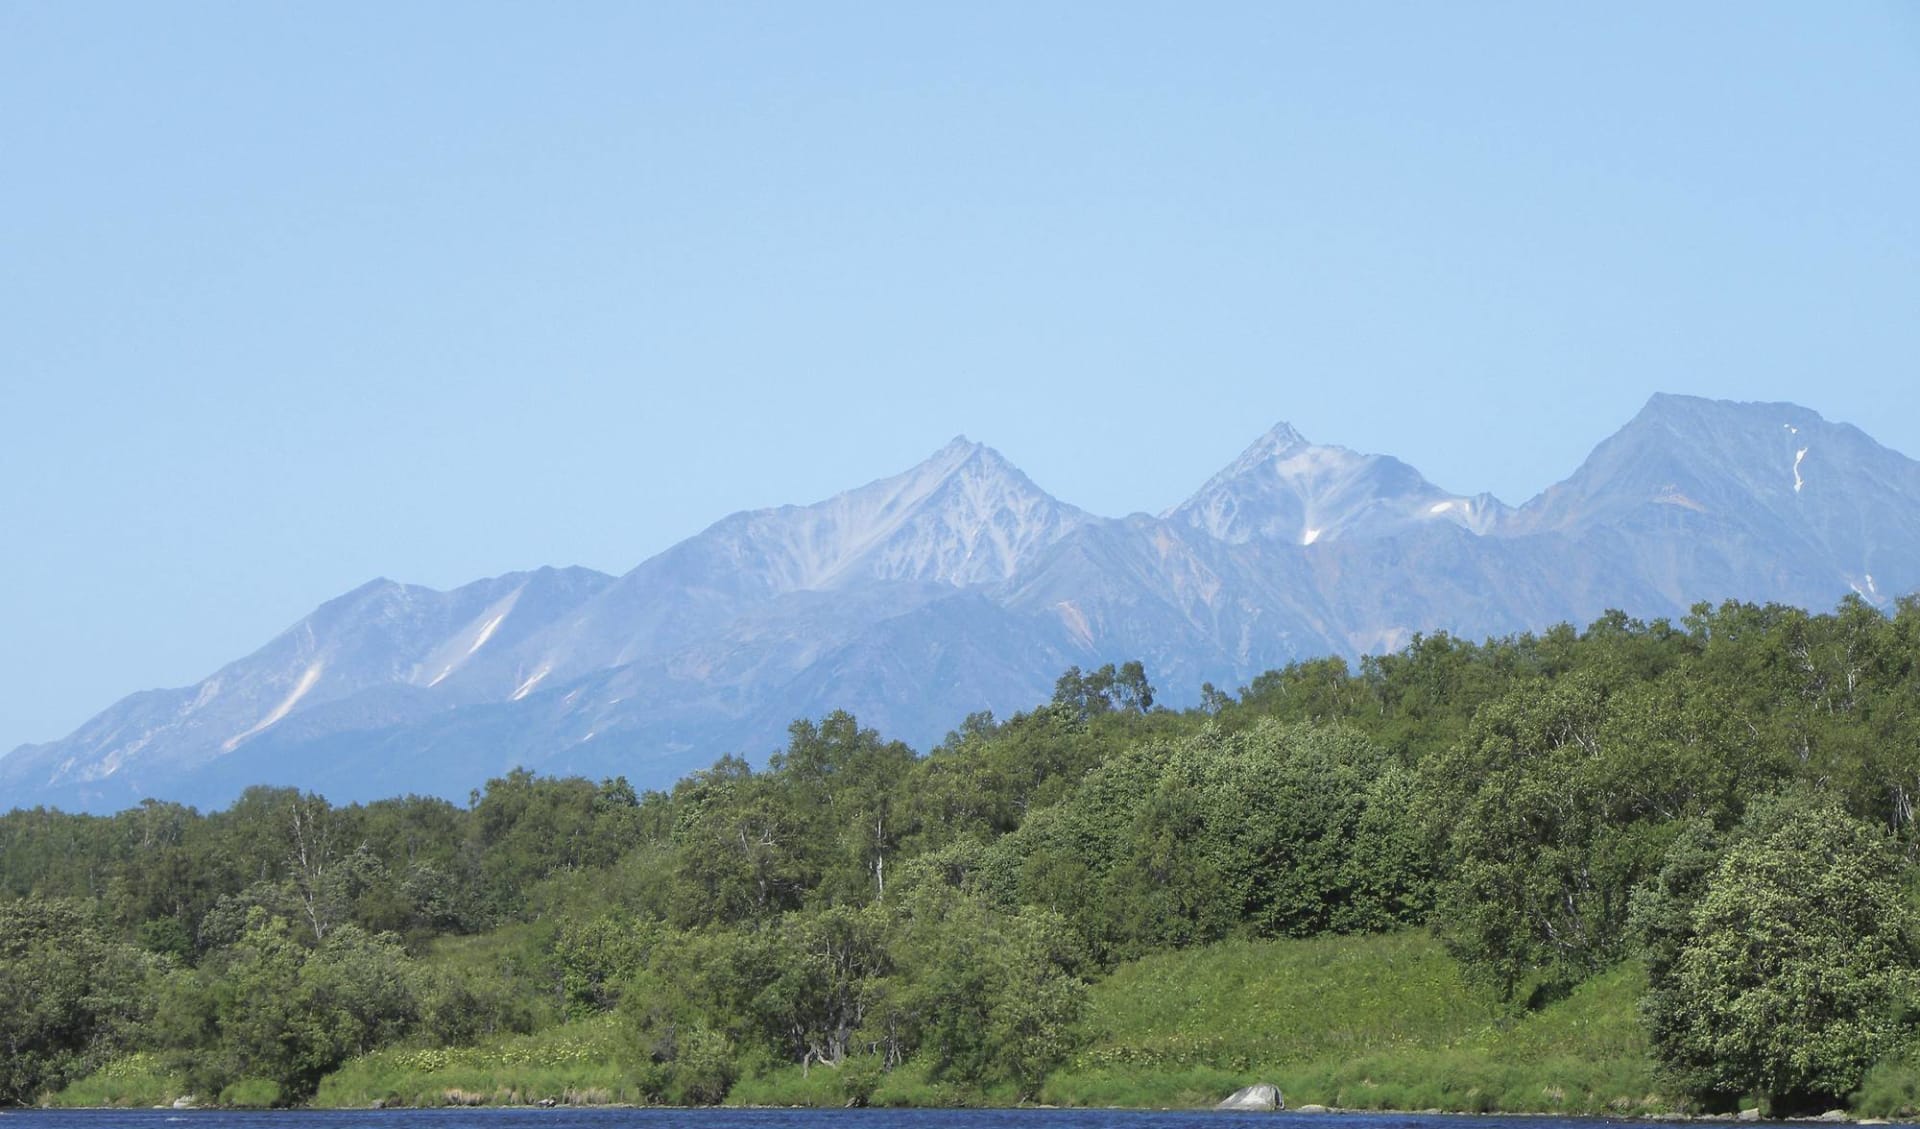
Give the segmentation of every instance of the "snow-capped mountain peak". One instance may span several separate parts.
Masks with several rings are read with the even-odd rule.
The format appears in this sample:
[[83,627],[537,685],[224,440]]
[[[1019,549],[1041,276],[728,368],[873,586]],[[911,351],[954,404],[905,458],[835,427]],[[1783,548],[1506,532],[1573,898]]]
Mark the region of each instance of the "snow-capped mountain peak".
[[1284,422],[1262,435],[1235,460],[1184,503],[1163,515],[1233,545],[1261,539],[1308,545],[1345,538],[1386,535],[1438,521],[1456,524],[1476,533],[1485,533],[1500,520],[1506,508],[1490,495],[1467,497],[1450,494],[1431,484],[1409,465],[1389,456],[1363,454],[1344,447],[1313,444]]
[[1185,503],[1161,517],[1097,518],[1053,499],[992,449],[959,436],[915,466],[820,502],[738,513],[615,578],[580,568],[509,574],[444,592],[378,580],[328,602],[257,650],[190,687],[130,695],[58,742],[23,747],[0,760],[0,797],[109,811],[149,795],[221,804],[254,782],[322,788],[337,802],[421,790],[456,796],[514,764],[660,785],[723,752],[765,753],[794,718],[846,707],[890,734],[929,744],[969,710],[1011,711],[1042,701],[1061,668],[1139,656],[1169,689],[1245,680],[1296,657],[1380,653],[1423,631],[1477,636],[1588,622],[1606,608],[1673,618],[1700,600],[1775,600],[1822,608],[1849,591],[1884,608],[1920,585],[1920,465],[1802,407],[1658,397],[1565,481],[1515,514],[1493,498],[1443,492],[1400,460],[1311,443],[1285,423],[1265,433]]

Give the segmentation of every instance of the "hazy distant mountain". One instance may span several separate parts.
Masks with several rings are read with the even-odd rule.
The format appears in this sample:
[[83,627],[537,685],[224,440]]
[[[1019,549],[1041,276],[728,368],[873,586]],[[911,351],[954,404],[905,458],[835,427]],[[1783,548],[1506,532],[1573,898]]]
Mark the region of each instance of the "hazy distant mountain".
[[1616,552],[1624,550],[1634,572],[1676,609],[1702,598],[1732,597],[1826,607],[1851,590],[1880,605],[1920,585],[1920,463],[1881,446],[1854,426],[1827,422],[1815,412],[1790,404],[1730,403],[1659,394],[1625,427],[1597,447],[1574,475],[1525,505],[1511,526],[1515,535],[1550,530]]
[[839,708],[924,747],[977,708],[1008,713],[1043,700],[1063,667],[1141,657],[1168,702],[1190,700],[1203,679],[1231,687],[1295,658],[1391,651],[1421,631],[1480,636],[1588,622],[1612,606],[1649,619],[1728,597],[1827,608],[1851,590],[1881,607],[1920,586],[1920,464],[1793,404],[1732,404],[1660,395],[1570,476],[1515,511],[1489,496],[1449,493],[1395,458],[1312,444],[1281,423],[1180,505],[1158,517],[1096,518],[1050,497],[993,450],[958,438],[915,468],[814,504],[735,514],[617,578],[578,568],[509,575],[442,592],[378,580],[326,604],[255,652],[189,688],[132,694],[60,741],[19,749],[0,760],[0,792],[9,804],[111,810],[150,795],[218,805],[256,781],[300,785],[342,801],[417,791],[458,797],[514,765],[662,784],[729,751],[764,757],[792,719]]
[[1487,493],[1472,497],[1455,496],[1432,485],[1411,467],[1389,456],[1359,454],[1342,447],[1312,445],[1284,422],[1265,434],[1186,502],[1165,515],[1207,533],[1211,538],[1236,544],[1257,540],[1277,540],[1309,545],[1329,541],[1403,533],[1436,523],[1454,524],[1484,534],[1508,514],[1508,508]]

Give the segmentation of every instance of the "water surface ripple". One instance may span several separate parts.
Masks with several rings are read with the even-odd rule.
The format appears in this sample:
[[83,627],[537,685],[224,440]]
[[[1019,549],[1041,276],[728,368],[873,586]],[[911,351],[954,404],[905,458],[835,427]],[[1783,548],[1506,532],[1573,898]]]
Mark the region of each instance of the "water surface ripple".
[[448,1109],[245,1111],[213,1110],[0,1110],[0,1129],[878,1129],[1223,1129],[1242,1122],[1265,1129],[1577,1129],[1628,1124],[1622,1121],[1596,1118],[1349,1113],[1235,1113],[1204,1111],[1066,1110],[1036,1109],[964,1110],[828,1110],[595,1108],[511,1109]]

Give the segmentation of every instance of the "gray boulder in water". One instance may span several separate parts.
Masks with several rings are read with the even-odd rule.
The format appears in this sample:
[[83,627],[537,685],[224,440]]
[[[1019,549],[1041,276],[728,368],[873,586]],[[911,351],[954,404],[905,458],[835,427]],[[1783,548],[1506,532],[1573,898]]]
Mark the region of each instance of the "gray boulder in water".
[[1238,1090],[1214,1108],[1221,1110],[1272,1111],[1285,1108],[1283,1095],[1277,1086],[1266,1083],[1259,1083]]

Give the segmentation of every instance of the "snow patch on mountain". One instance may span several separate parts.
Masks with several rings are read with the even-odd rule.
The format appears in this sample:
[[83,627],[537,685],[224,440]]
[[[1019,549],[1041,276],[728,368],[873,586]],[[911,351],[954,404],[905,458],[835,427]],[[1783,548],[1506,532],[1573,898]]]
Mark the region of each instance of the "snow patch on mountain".
[[218,696],[221,685],[221,680],[217,675],[203,681],[200,685],[194,699],[181,710],[182,715],[193,713],[203,708]]
[[488,620],[468,649],[466,653],[471,655],[479,650],[491,637],[507,613],[503,611]]
[[1062,624],[1073,638],[1084,646],[1091,646],[1094,639],[1093,632],[1085,614],[1074,601],[1061,601],[1055,605]]
[[409,679],[417,684],[427,671],[436,672],[424,684],[429,688],[436,687],[461,670],[493,639],[501,626],[514,611],[528,586],[522,582],[483,608],[456,631],[440,640],[427,655],[416,664]]
[[316,661],[305,670],[291,692],[263,718],[252,727],[228,739],[222,746],[223,751],[231,752],[248,740],[283,720],[299,702],[318,682],[324,670],[324,663]]
[[509,697],[509,701],[518,701],[524,699],[552,670],[551,664],[546,664],[537,669],[532,675],[517,685]]
[[[1172,696],[1205,680],[1230,686],[1297,658],[1391,652],[1417,633],[1501,634],[1588,620],[1606,606],[1674,618],[1700,599],[1734,598],[1823,607],[1851,587],[1880,607],[1920,585],[1920,465],[1801,408],[1658,397],[1564,481],[1517,513],[1489,495],[1443,491],[1398,459],[1312,444],[1285,423],[1270,430],[1184,503],[1163,515],[1104,520],[1054,500],[992,450],[959,438],[918,466],[815,504],[737,513],[617,578],[575,568],[499,576],[445,592],[379,580],[349,592],[196,686],[131,695],[61,741],[26,747],[0,760],[0,796],[108,811],[149,794],[217,804],[251,781],[324,788],[338,802],[418,787],[456,796],[504,763],[597,776],[620,772],[658,786],[723,750],[763,754],[793,718],[844,706],[910,742],[934,741],[968,709],[1018,710],[1043,700],[1061,668],[1140,657]],[[1805,495],[1812,446],[1823,488]]]
[[1363,454],[1344,447],[1313,444],[1284,422],[1266,433],[1187,501],[1161,516],[1186,524],[1228,544],[1281,540],[1302,544],[1396,535],[1435,521],[1449,522],[1477,535],[1491,532],[1507,509],[1489,494],[1469,499],[1439,489],[1406,464],[1388,456]]

